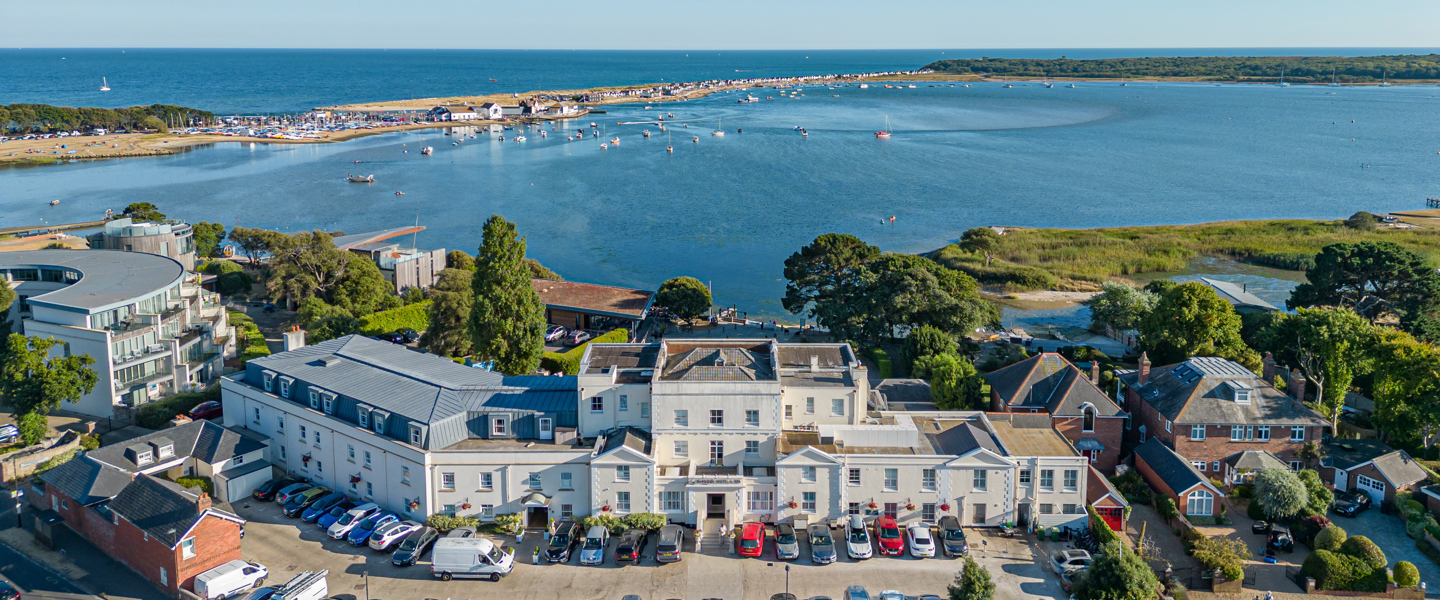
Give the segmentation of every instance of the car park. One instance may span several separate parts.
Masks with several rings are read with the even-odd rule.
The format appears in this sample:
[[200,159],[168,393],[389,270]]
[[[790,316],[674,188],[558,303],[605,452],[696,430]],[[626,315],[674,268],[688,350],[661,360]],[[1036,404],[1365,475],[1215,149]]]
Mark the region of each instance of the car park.
[[242,560],[233,560],[195,576],[193,588],[196,596],[204,600],[212,600],[228,597],[242,591],[262,586],[269,570],[263,565]]
[[510,573],[514,566],[513,549],[504,552],[490,540],[482,538],[447,538],[437,540],[432,551],[431,568],[432,575],[446,582],[456,577],[463,578],[485,578],[493,582]]
[[544,554],[547,561],[554,563],[563,563],[568,561],[580,534],[580,525],[573,521],[567,520],[559,523],[551,537]]
[[635,528],[628,530],[620,536],[614,555],[617,565],[622,565],[628,563],[639,563],[648,534],[647,530]]
[[549,328],[546,333],[545,340],[551,342],[559,340],[565,337],[568,331],[565,327],[556,325]]
[[379,511],[379,507],[374,503],[365,503],[349,510],[330,525],[327,530],[327,534],[333,539],[343,539],[364,520],[373,514]]
[[800,554],[798,538],[792,524],[786,523],[776,524],[775,535],[776,552],[778,560],[794,560],[798,558]]
[[884,555],[901,555],[905,549],[904,539],[899,527],[894,518],[889,516],[881,516],[875,520],[875,538],[877,542],[879,554]]
[[940,533],[942,550],[947,557],[963,556],[967,554],[969,549],[968,541],[957,517],[950,514],[941,518],[938,523]]
[[662,563],[678,562],[682,560],[682,548],[684,536],[684,530],[681,526],[671,524],[661,528],[658,537],[656,549],[656,561]]
[[316,486],[292,495],[282,506],[282,512],[285,516],[293,518],[299,517],[309,505],[330,493],[329,489],[323,486]]
[[864,522],[862,517],[858,515],[851,515],[846,528],[847,538],[847,554],[850,558],[859,560],[868,559],[874,556],[869,531]]
[[1353,517],[1370,508],[1374,502],[1368,493],[1361,491],[1349,491],[1347,492],[1341,492],[1336,494],[1332,506],[1332,510],[1338,514],[1346,516]]
[[834,540],[828,527],[823,524],[813,524],[808,527],[810,554],[812,563],[818,565],[830,564],[835,562],[837,558]]
[[207,420],[223,416],[223,409],[222,404],[218,401],[206,401],[192,408],[187,414],[190,419],[195,420]]
[[758,557],[762,555],[765,537],[765,524],[758,522],[747,522],[742,524],[738,542],[738,552],[740,556],[751,557]]
[[879,600],[906,600],[905,594],[897,590],[885,590],[880,593]]
[[411,533],[424,527],[422,524],[412,521],[398,521],[376,528],[369,538],[368,544],[371,549],[382,552],[391,550],[398,543]]
[[294,483],[280,490],[274,497],[274,501],[282,505],[288,502],[291,497],[315,486],[308,483]]
[[1088,551],[1076,549],[1064,550],[1056,554],[1051,557],[1051,568],[1057,574],[1062,574],[1066,572],[1084,569],[1088,567],[1092,559]]
[[399,520],[397,515],[387,512],[376,512],[358,523],[346,537],[346,541],[353,546],[361,546],[366,544],[370,536],[380,527]]
[[1294,548],[1294,540],[1288,527],[1282,525],[1272,524],[1267,537],[1267,553],[1280,552],[1293,552]]
[[407,566],[414,565],[430,548],[440,536],[437,530],[432,527],[423,526],[408,534],[400,543],[392,556],[392,564],[396,566]]
[[609,531],[605,526],[596,525],[589,528],[581,549],[579,561],[581,565],[599,565],[604,563],[606,545],[609,538]]
[[347,513],[358,506],[354,501],[347,499],[334,506],[328,511],[318,517],[315,522],[318,528],[323,530],[327,530]]
[[907,526],[908,542],[911,556],[915,558],[935,557],[935,543],[929,526],[923,523],[914,523]]
[[344,502],[348,498],[342,493],[338,492],[334,492],[318,499],[305,508],[301,515],[302,522],[313,523],[336,506]]

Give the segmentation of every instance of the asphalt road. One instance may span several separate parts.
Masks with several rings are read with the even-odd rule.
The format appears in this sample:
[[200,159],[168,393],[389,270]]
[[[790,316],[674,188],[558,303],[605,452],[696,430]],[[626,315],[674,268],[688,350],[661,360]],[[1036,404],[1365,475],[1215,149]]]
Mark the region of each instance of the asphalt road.
[[76,594],[89,594],[87,592],[59,574],[4,545],[0,545],[0,575],[25,591],[43,591]]

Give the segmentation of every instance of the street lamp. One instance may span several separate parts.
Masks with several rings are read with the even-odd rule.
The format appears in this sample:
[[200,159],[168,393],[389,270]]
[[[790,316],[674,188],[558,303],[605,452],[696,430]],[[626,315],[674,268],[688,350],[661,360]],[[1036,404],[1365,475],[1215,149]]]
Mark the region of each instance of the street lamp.
[[370,595],[368,589],[368,570],[362,572],[362,577],[364,581],[366,600],[370,600]]

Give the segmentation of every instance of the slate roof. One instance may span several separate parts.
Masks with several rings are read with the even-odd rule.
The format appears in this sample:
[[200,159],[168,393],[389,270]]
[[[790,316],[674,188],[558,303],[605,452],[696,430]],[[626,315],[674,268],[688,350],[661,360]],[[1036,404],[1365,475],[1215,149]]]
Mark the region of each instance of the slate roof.
[[1197,485],[1203,485],[1219,496],[1223,496],[1198,470],[1182,457],[1166,446],[1157,438],[1152,437],[1136,448],[1135,452],[1174,493],[1181,494]]
[[197,509],[198,494],[194,491],[187,490],[173,483],[141,474],[107,505],[110,510],[119,514],[139,528],[173,548],[180,542],[182,537],[202,515]]
[[[1129,371],[1116,374],[1122,383],[1136,391],[1142,399],[1170,421],[1181,424],[1297,426],[1323,426],[1329,424],[1322,416],[1272,386],[1240,364],[1219,357],[1193,357],[1179,364],[1153,368],[1145,385],[1138,385],[1138,372]],[[1233,385],[1250,389],[1250,404],[1240,404],[1233,401]]]
[[623,369],[653,369],[657,363],[661,344],[588,344],[583,360],[582,369],[587,369],[591,367],[598,369],[616,367]]
[[1201,277],[1200,282],[1210,287],[1221,297],[1234,306],[1242,308],[1253,308],[1271,311],[1279,311],[1277,307],[1247,291],[1244,286],[1229,282]]
[[1262,469],[1275,468],[1289,470],[1289,465],[1267,450],[1246,450],[1227,457],[1224,462],[1237,470],[1257,471]]
[[159,431],[132,439],[120,444],[105,446],[87,452],[86,457],[132,473],[138,472],[142,469],[125,456],[125,449],[137,445],[143,445],[151,441],[168,440],[173,443],[175,454],[174,458],[158,459],[147,467],[189,456],[208,464],[215,464],[240,455],[251,453],[265,447],[262,443],[229,430],[209,421],[194,421],[184,425]]
[[969,422],[965,422],[949,428],[941,432],[929,434],[933,446],[945,454],[952,455],[962,455],[977,449],[985,449],[999,456],[1007,456],[988,432]]
[[628,447],[646,456],[650,455],[651,439],[649,432],[633,427],[627,426],[607,431],[602,434],[605,439],[604,447],[600,450],[599,454],[604,454],[623,446]]
[[744,348],[726,347],[696,347],[673,354],[668,357],[661,378],[667,381],[775,381],[775,375],[771,367],[769,355]]
[[131,481],[132,476],[129,472],[92,460],[87,455],[69,461],[42,474],[40,478],[48,484],[78,503],[87,506],[111,499],[121,492]]
[[781,369],[790,369],[809,368],[811,364],[811,356],[817,357],[820,368],[845,368],[852,362],[856,362],[847,344],[779,344],[777,348],[777,363]]
[[1429,473],[1404,451],[1400,450],[1377,458],[1373,462],[1374,466],[1396,487],[1408,485],[1417,481],[1427,480]]
[[931,388],[927,381],[920,379],[886,379],[874,388],[885,398],[886,405],[893,407],[908,404],[923,404],[932,403]]
[[1091,382],[1086,374],[1059,354],[1046,352],[984,375],[1006,406],[1021,408],[1045,408],[1051,415],[1081,417],[1081,406],[1088,403],[1095,407],[1097,416],[1105,417],[1125,414],[1114,401]]
[[540,279],[532,279],[532,286],[544,304],[548,307],[574,310],[579,312],[617,317],[635,320],[641,319],[654,301],[655,292],[635,289],[558,280]]
[[1322,465],[1348,470],[1370,463],[1386,477],[1393,486],[1404,486],[1428,478],[1428,472],[1414,459],[1404,451],[1393,449],[1379,440],[1369,439],[1334,440],[1323,447],[1326,455],[1322,461]]

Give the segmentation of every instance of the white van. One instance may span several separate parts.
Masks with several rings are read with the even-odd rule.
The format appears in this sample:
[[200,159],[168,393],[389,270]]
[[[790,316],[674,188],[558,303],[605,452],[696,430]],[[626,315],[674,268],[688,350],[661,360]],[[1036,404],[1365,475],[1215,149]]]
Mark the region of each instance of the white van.
[[491,581],[498,581],[503,576],[509,574],[514,566],[513,549],[502,550],[489,540],[482,538],[452,538],[446,537],[436,541],[431,554],[431,575],[447,582],[453,577],[466,578],[487,578]]
[[194,590],[196,595],[205,600],[213,600],[230,596],[239,592],[263,585],[268,572],[265,566],[240,560],[233,560],[198,575],[194,581]]
[[309,571],[301,572],[281,587],[262,587],[248,594],[243,600],[323,600],[328,597],[327,570],[323,570],[317,573]]

